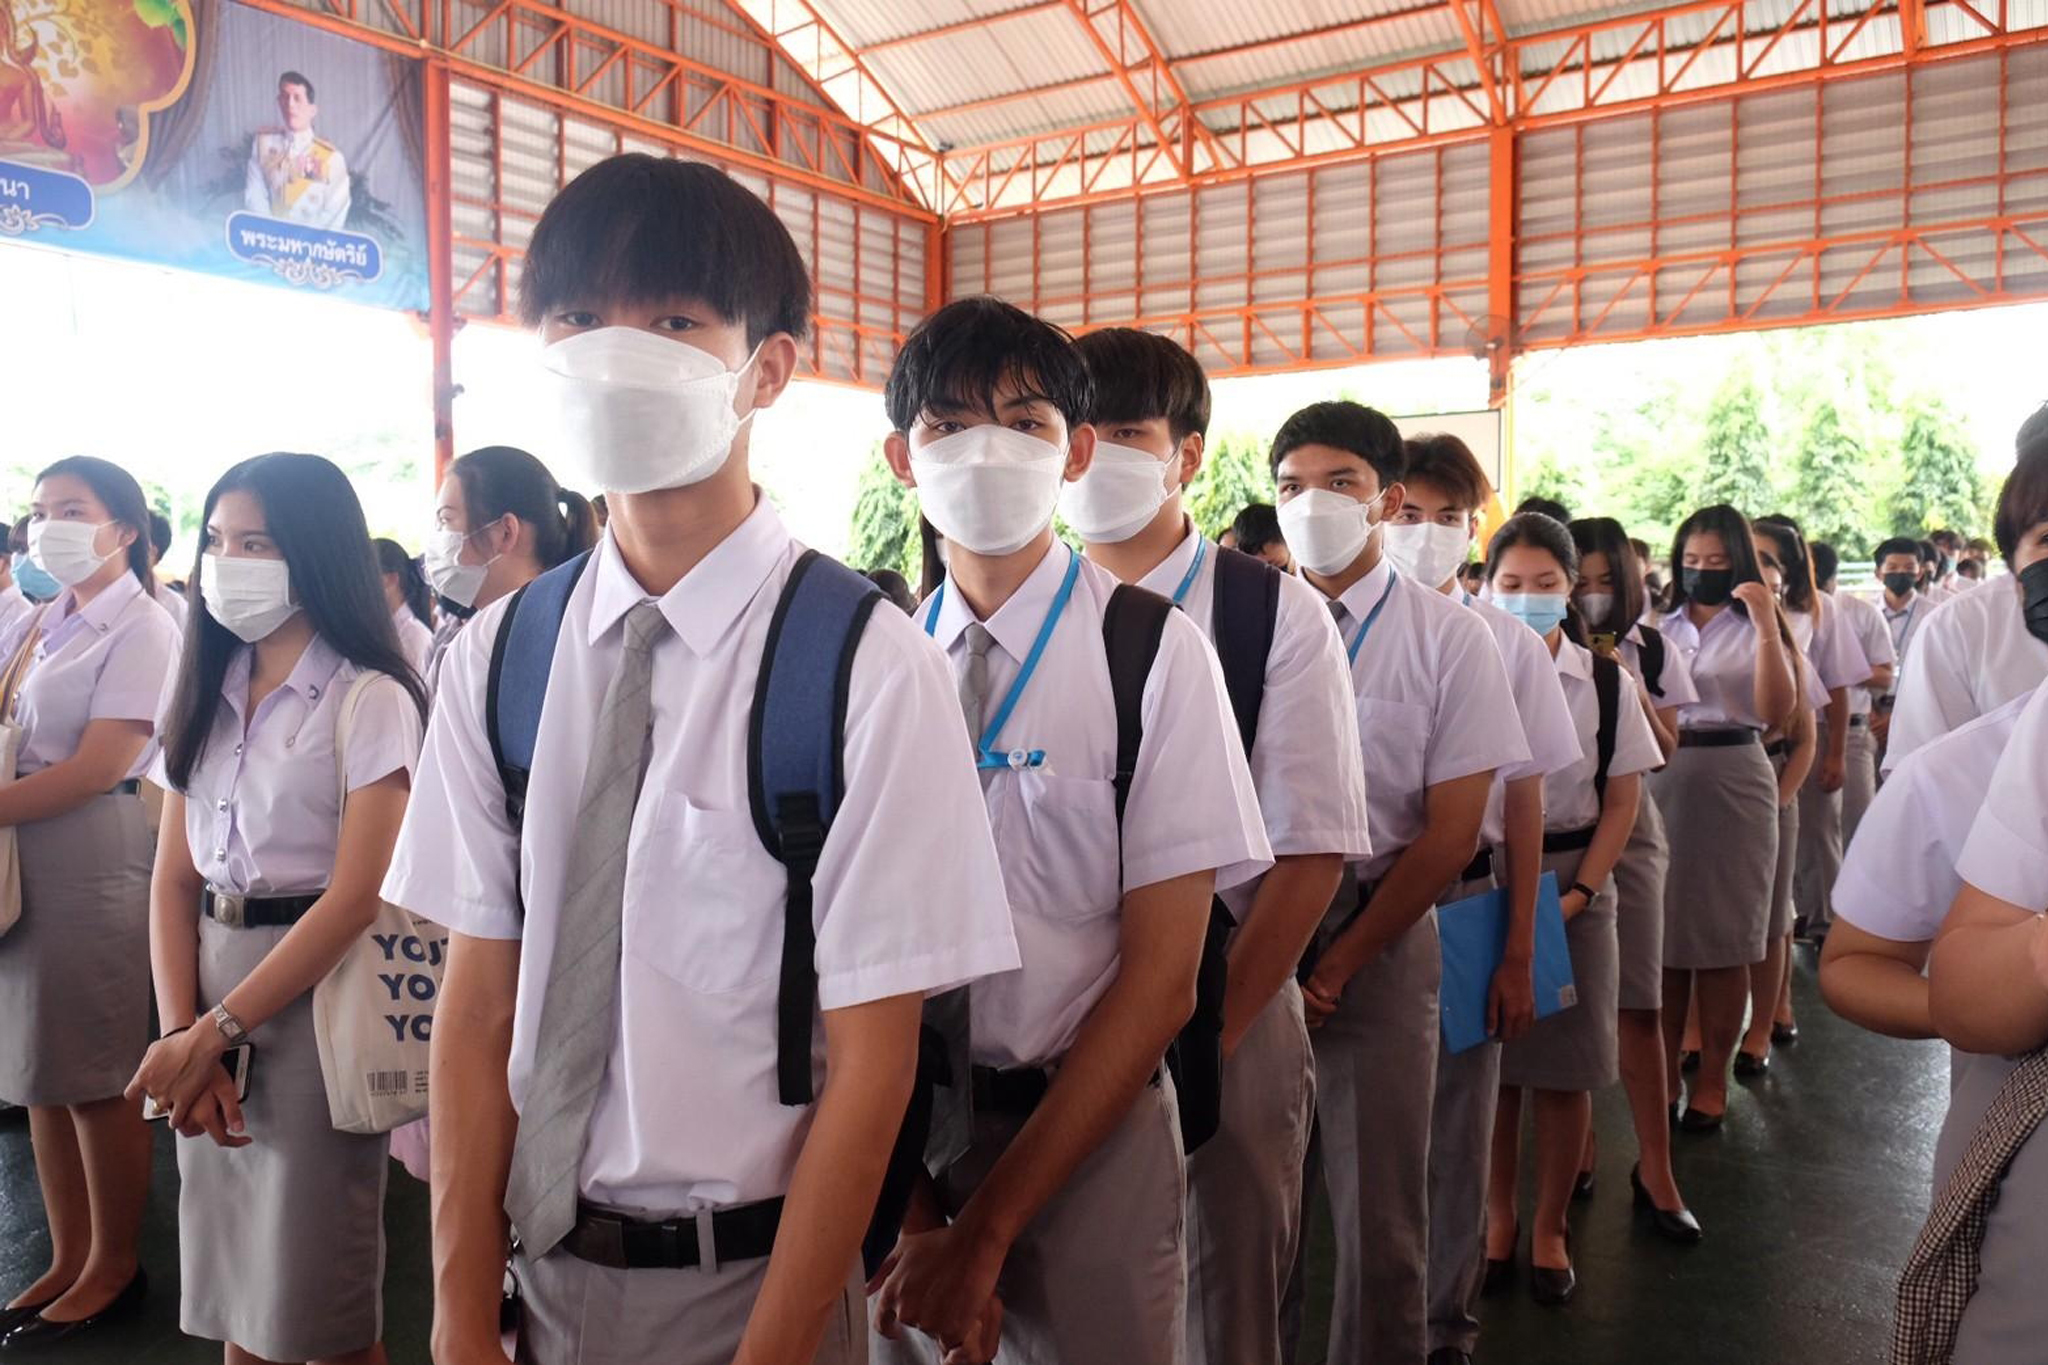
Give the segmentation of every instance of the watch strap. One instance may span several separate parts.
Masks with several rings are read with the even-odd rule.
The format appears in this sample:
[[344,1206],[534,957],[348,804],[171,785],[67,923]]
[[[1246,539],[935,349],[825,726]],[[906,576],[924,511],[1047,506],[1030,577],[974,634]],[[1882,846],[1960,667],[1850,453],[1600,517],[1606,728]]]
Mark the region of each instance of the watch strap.
[[216,1005],[210,1013],[210,1017],[216,1027],[230,1046],[239,1046],[247,1042],[249,1037],[247,1030],[239,1019],[222,1003]]
[[1597,898],[1598,893],[1594,889],[1579,881],[1574,881],[1567,891],[1576,892],[1584,896],[1589,903]]

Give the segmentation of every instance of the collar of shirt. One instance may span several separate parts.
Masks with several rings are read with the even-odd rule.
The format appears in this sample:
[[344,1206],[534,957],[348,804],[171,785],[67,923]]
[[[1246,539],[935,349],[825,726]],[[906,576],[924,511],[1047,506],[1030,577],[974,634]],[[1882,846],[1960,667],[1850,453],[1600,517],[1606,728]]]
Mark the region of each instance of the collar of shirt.
[[1184,522],[1184,536],[1172,552],[1157,566],[1139,580],[1137,586],[1171,599],[1185,577],[1204,538],[1194,527],[1190,519]]
[[43,652],[47,654],[55,650],[80,629],[89,629],[105,634],[128,604],[141,595],[141,585],[132,573],[124,572],[82,609],[77,608],[75,592],[69,589],[57,599],[43,630]]
[[1591,684],[1593,676],[1593,656],[1590,650],[1567,638],[1562,641],[1554,658],[1560,677]]
[[[1335,599],[1343,605],[1348,617],[1347,625],[1355,631],[1387,593],[1389,580],[1393,572],[1391,562],[1384,555],[1374,568]],[[1348,649],[1352,642],[1348,635],[1344,642]]]
[[[297,694],[310,707],[318,701],[322,691],[330,687],[343,662],[341,655],[322,637],[315,633],[286,679],[258,708],[259,714],[269,711],[273,698],[286,693]],[[223,677],[222,694],[237,717],[248,727],[246,708],[255,652],[254,647],[245,645],[236,650]]]
[[[983,624],[998,645],[1014,660],[1026,659],[1062,582],[1074,551],[1056,539],[1036,567],[1005,603]],[[977,618],[949,574],[933,635],[942,650],[949,651],[956,638]]]
[[[755,598],[790,543],[789,533],[770,502],[757,491],[754,511],[659,600],[659,608],[677,637],[698,657],[709,656]],[[624,562],[613,537],[607,531],[596,552],[596,580],[588,622],[587,642],[594,646],[621,621],[632,607],[651,598]]]

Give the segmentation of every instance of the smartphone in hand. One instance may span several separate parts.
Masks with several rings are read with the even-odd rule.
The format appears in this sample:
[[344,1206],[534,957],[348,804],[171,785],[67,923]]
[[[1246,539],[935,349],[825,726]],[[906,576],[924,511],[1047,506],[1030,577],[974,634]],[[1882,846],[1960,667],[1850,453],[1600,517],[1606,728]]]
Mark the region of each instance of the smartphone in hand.
[[[253,1043],[244,1043],[224,1051],[218,1060],[233,1082],[237,1101],[246,1100],[253,1061]],[[148,1121],[168,1120],[171,1111],[158,1107],[153,1098],[146,1098],[142,1116]]]

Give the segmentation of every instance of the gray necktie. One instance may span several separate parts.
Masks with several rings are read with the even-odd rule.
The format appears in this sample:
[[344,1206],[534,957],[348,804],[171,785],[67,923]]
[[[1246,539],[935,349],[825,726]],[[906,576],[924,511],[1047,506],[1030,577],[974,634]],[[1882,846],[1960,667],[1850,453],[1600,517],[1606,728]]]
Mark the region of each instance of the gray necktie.
[[[972,1141],[971,1024],[969,988],[961,987],[929,999],[924,1006],[923,1024],[943,1039],[950,1083],[935,1092],[931,1130],[926,1149],[926,1160],[933,1173],[943,1172],[967,1151]],[[983,624],[974,621],[965,630],[968,656],[958,681],[958,693],[964,720],[977,757],[988,705],[989,650],[995,642]]]
[[[1359,889],[1356,872],[1356,865],[1347,861],[1343,866],[1339,886],[1332,903],[1331,913],[1326,923],[1345,923],[1358,903]],[[1331,599],[1327,602],[1341,642],[1348,647],[1350,642],[1346,636],[1346,629],[1350,616],[1341,599]],[[1318,945],[1322,945],[1321,934],[1319,930]]]
[[593,739],[572,838],[556,939],[544,991],[536,1054],[512,1154],[505,1206],[527,1253],[538,1260],[574,1227],[588,1127],[614,1038],[627,849],[637,797],[643,781],[651,723],[652,648],[668,626],[657,604],[644,602],[627,612],[622,656],[605,695]]

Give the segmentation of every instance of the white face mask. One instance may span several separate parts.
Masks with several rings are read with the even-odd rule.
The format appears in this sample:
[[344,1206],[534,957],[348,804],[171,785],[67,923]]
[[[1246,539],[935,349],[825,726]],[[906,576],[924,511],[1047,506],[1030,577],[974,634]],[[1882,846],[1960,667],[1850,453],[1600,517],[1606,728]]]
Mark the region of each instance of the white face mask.
[[1385,532],[1384,551],[1398,572],[1420,584],[1433,588],[1441,587],[1467,561],[1471,540],[1468,525],[1448,526],[1426,522],[1388,525]]
[[291,600],[289,567],[282,559],[230,558],[210,553],[201,558],[201,590],[208,612],[218,623],[245,642],[253,644],[265,638],[298,612],[300,607]]
[[1615,606],[1616,594],[1588,592],[1579,595],[1578,602],[1581,613],[1589,623],[1603,623],[1607,621]]
[[573,335],[546,347],[541,360],[551,379],[564,459],[573,465],[577,481],[595,489],[627,494],[687,486],[708,479],[724,466],[744,420],[734,409],[742,376],[759,353],[759,346],[738,371],[726,371],[717,358],[696,347],[635,328],[611,326]]
[[1123,543],[1145,528],[1178,487],[1169,480],[1178,466],[1177,458],[1163,462],[1147,450],[1098,441],[1092,463],[1080,480],[1063,485],[1058,503],[1061,515],[1088,544]]
[[1300,493],[1279,507],[1278,514],[1282,535],[1297,562],[1308,571],[1323,575],[1334,575],[1349,567],[1362,553],[1377,523],[1372,511],[1380,501],[1360,502],[1345,495],[1321,489],[1311,489]]
[[924,514],[944,538],[974,553],[994,557],[1018,552],[1051,523],[1067,458],[1064,448],[1010,428],[987,423],[956,432],[914,451],[910,461]]
[[28,551],[33,562],[64,587],[69,588],[87,580],[103,566],[113,554],[100,554],[95,548],[98,533],[111,523],[93,525],[72,521],[46,521],[31,523],[27,531]]
[[437,594],[460,607],[473,607],[490,568],[501,556],[496,554],[482,565],[462,564],[457,560],[472,534],[450,529],[437,529],[428,535],[423,555],[424,571],[430,585]]

